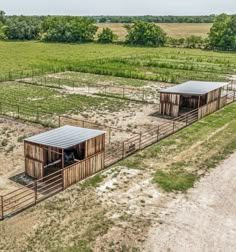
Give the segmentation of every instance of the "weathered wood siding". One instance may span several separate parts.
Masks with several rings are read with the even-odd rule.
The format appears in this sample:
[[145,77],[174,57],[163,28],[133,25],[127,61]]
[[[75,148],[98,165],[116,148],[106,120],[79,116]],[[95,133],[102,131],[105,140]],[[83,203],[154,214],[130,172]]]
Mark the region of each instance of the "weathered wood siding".
[[37,145],[32,144],[27,142],[24,143],[25,157],[25,171],[28,176],[35,178],[41,178],[43,175],[43,159],[44,161],[43,152],[43,148]]
[[178,116],[179,112],[180,95],[176,94],[160,93],[160,113],[163,115],[174,116]]
[[105,162],[104,152],[102,152],[95,155],[77,163],[65,168],[63,171],[64,187],[65,188],[69,187],[69,186],[82,180],[104,169],[105,165],[104,160]]
[[221,89],[222,88],[218,89],[212,91],[207,94],[207,103],[210,103],[220,98],[221,94]]
[[200,119],[218,110],[219,108],[219,100],[215,100],[215,101],[208,104],[199,108],[198,118]]
[[91,139],[86,142],[85,147],[85,156],[86,158],[91,156],[97,153],[104,151],[105,147],[105,134],[104,134],[102,135],[101,135],[97,137]]
[[61,149],[53,147],[48,146],[47,149],[44,149],[44,165],[47,165],[56,161],[60,159],[61,159],[61,154],[59,154],[61,151]]

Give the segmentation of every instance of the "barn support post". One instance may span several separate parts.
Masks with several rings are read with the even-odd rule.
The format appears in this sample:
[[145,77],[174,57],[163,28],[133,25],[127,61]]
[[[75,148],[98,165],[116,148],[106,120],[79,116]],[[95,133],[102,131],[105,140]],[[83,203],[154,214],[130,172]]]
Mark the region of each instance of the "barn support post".
[[62,149],[62,190],[65,190],[64,176],[64,149]]
[[198,101],[198,109],[200,106],[200,102],[201,96],[199,96]]

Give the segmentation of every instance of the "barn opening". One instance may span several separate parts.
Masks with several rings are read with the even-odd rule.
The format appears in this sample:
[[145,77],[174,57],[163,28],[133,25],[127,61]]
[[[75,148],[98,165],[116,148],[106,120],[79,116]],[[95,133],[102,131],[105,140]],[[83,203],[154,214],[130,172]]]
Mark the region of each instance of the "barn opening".
[[[71,126],[66,126],[55,129],[39,134],[29,138],[25,139],[24,143],[25,157],[25,173],[32,178],[39,179],[49,175],[57,171],[78,163],[93,156],[97,156],[100,157],[104,155],[105,149],[105,132],[99,130],[89,129]],[[100,170],[104,165],[102,160],[98,165],[96,162],[89,164],[92,166],[99,166]],[[88,170],[94,167],[87,167]]]
[[[163,115],[173,116],[176,117],[182,114],[203,106],[211,103],[215,101],[221,102],[220,101],[221,97],[225,95],[226,89],[229,83],[223,82],[214,82],[194,81],[190,81],[175,86],[160,90],[160,113]],[[215,104],[217,108],[217,102]]]

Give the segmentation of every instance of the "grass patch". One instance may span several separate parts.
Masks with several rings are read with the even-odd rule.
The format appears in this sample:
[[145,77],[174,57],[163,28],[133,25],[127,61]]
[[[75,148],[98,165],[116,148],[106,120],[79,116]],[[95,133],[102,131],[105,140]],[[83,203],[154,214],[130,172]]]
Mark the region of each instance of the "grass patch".
[[87,188],[96,188],[106,177],[107,176],[100,174],[98,174],[94,176],[85,180],[81,185],[81,189],[83,190]]
[[195,175],[182,170],[174,170],[172,171],[167,172],[161,171],[157,171],[154,176],[154,182],[158,184],[161,188],[167,192],[177,191],[181,191],[184,192],[190,188],[193,187],[194,183],[197,178],[197,176]]

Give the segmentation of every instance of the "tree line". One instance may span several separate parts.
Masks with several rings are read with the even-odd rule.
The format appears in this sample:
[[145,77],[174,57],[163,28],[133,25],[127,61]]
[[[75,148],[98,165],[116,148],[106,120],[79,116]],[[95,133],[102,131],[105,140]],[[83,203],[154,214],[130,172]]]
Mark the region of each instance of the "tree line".
[[[38,40],[50,42],[89,42],[97,40],[100,43],[112,43],[117,40],[117,36],[109,28],[105,28],[96,36],[98,28],[94,19],[84,17],[62,16],[49,16],[45,17],[35,16],[6,16],[4,11],[0,11],[0,39],[17,40]],[[155,47],[160,46],[185,47],[188,48],[201,48],[227,50],[236,50],[236,15],[230,15],[222,14],[215,17],[213,25],[208,36],[208,38],[204,39],[202,37],[194,36],[179,39],[168,37],[164,30],[159,27],[156,23],[139,20],[124,25],[127,31],[127,35],[125,43],[130,45],[151,46]]]
[[97,16],[89,17],[99,23],[133,23],[137,21],[151,22],[158,23],[213,23],[215,16],[215,15],[194,16],[154,16],[149,15],[145,16]]

